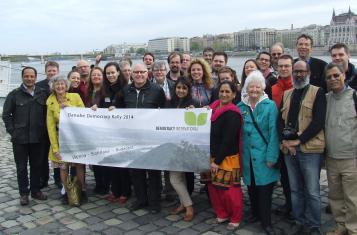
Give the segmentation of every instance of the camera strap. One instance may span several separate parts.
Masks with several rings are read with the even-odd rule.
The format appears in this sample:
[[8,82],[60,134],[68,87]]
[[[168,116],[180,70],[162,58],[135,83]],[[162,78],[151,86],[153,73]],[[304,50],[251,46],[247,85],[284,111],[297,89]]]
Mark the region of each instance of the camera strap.
[[248,107],[252,121],[253,121],[253,124],[256,129],[266,145],[268,145],[268,143],[266,139],[260,129],[255,120],[254,116],[250,107],[248,105]]

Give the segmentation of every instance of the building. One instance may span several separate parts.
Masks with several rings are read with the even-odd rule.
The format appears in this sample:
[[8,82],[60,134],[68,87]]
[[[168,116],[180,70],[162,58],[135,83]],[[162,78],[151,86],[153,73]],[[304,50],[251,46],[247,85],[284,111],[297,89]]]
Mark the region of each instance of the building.
[[104,54],[113,54],[120,57],[121,56],[128,53],[134,53],[140,48],[147,48],[147,44],[143,43],[134,43],[128,44],[124,42],[125,43],[119,44],[114,44],[110,45],[103,50]]
[[333,10],[333,12],[330,24],[330,33],[329,37],[328,44],[329,47],[334,44],[340,42],[340,43],[344,43],[348,45],[357,44],[357,15],[352,12],[350,8],[349,8],[348,12],[337,15],[335,14],[335,10]]
[[268,48],[273,44],[276,42],[276,30],[274,29],[262,28],[257,28],[259,29],[248,30],[244,30],[234,33],[234,44],[237,50],[254,50],[259,49]]
[[175,51],[190,51],[190,42],[188,38],[186,37],[168,37],[164,38],[160,38],[154,39],[149,40],[148,45],[148,51],[152,52],[161,53],[169,53]]

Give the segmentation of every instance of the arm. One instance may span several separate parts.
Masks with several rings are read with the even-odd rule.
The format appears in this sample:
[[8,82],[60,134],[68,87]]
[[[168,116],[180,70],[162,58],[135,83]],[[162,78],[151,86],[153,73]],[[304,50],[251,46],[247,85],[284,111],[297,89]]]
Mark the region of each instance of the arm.
[[11,136],[14,130],[14,119],[13,115],[15,111],[16,105],[14,98],[14,92],[10,92],[8,96],[7,96],[3,107],[2,118],[4,122],[6,130]]
[[[221,164],[224,159],[227,155],[227,153],[228,153],[232,152],[231,147],[239,144],[239,140],[235,138],[239,133],[241,126],[241,120],[235,117],[239,116],[235,113],[231,112],[226,114],[225,113],[224,126],[221,128],[224,133],[221,141],[220,148],[217,153],[216,156],[214,163],[218,165]],[[237,153],[239,151],[238,146],[238,150]]]
[[59,152],[58,133],[56,125],[56,123],[54,115],[54,110],[51,110],[48,106],[47,111],[47,117],[46,119],[47,127],[49,138],[53,153],[57,153]]
[[279,142],[278,133],[277,122],[278,112],[276,108],[275,104],[271,103],[273,104],[269,107],[269,137],[266,156],[266,161],[272,163],[276,163],[279,155]]

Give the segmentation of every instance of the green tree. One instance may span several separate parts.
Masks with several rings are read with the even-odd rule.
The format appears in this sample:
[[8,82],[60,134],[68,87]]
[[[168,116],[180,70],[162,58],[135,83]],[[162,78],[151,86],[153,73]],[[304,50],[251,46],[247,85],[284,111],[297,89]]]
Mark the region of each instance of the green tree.
[[199,52],[197,51],[202,51],[203,49],[202,45],[198,42],[191,42],[190,46],[190,50],[192,51]]
[[136,51],[137,54],[143,55],[148,51],[144,48],[138,48]]

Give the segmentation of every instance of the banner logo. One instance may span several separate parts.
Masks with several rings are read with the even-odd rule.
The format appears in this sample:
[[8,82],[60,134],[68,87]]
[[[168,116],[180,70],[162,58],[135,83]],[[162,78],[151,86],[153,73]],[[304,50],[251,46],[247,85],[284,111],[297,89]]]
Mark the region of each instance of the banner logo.
[[184,120],[186,124],[186,125],[191,126],[202,126],[206,124],[207,122],[207,118],[208,114],[206,113],[202,113],[198,114],[198,116],[193,112],[185,112],[184,115]]

